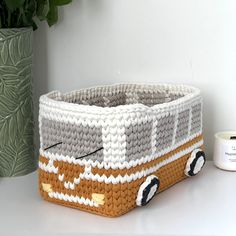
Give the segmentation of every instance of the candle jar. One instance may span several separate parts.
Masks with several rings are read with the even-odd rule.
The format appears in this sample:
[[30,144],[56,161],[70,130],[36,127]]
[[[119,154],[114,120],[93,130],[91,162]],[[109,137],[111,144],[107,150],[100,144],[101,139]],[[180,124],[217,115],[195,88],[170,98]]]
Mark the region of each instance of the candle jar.
[[220,132],[215,134],[214,157],[213,155],[214,164],[218,167],[218,168],[231,171],[236,171],[236,131],[228,131],[226,132]]

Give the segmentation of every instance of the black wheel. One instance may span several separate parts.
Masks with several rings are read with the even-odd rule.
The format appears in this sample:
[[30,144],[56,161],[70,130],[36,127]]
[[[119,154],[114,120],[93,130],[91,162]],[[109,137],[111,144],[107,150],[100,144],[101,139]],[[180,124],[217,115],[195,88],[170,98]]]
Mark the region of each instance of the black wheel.
[[141,185],[139,189],[138,194],[136,200],[137,207],[138,206],[143,206],[149,203],[155,195],[157,193],[160,183],[159,178],[154,175],[149,175],[146,180]]
[[200,172],[204,165],[206,161],[205,154],[201,149],[195,149],[191,154],[191,155],[186,164],[185,171],[184,170],[185,175],[190,176],[188,177],[193,176]]

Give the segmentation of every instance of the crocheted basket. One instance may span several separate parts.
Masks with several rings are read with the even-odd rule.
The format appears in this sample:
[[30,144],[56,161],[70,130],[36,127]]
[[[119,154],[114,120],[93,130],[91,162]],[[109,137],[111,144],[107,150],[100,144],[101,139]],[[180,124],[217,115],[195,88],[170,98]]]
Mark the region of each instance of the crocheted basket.
[[40,101],[39,124],[40,134],[39,185],[41,196],[49,201],[106,216],[118,216],[130,211],[133,207],[146,205],[155,195],[188,176],[194,176],[201,170],[205,162],[205,156],[203,151],[202,122],[202,101],[199,90],[192,87],[180,85],[150,85],[122,84],[84,89],[64,94],[57,91],[41,96]]

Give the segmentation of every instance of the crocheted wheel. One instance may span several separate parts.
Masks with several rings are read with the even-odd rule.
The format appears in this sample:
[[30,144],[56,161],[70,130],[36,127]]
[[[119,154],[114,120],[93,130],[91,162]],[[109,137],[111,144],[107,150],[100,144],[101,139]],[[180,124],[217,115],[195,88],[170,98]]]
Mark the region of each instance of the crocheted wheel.
[[185,175],[189,176],[190,177],[195,175],[200,172],[204,165],[206,160],[205,155],[205,153],[200,149],[195,149],[191,154],[191,155],[186,164],[185,171],[184,170]]
[[154,197],[158,190],[160,183],[160,182],[157,176],[153,175],[151,175],[146,178],[145,182],[142,183],[139,189],[138,194],[136,200],[136,201],[137,206],[143,206],[149,203],[153,197]]

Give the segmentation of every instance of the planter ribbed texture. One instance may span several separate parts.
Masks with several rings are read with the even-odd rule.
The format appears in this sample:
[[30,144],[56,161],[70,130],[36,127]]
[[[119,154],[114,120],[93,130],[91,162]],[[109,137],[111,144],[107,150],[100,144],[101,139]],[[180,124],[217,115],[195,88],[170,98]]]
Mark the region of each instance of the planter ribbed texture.
[[20,28],[18,29],[0,29],[0,176],[15,176],[22,175],[32,172],[36,167],[36,161],[34,155],[34,138],[33,127],[34,129],[33,114],[32,87],[32,35],[33,33],[31,28]]

